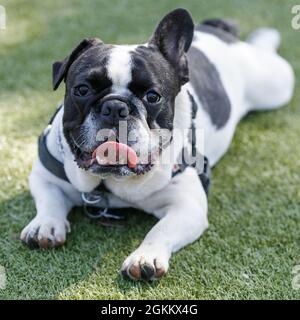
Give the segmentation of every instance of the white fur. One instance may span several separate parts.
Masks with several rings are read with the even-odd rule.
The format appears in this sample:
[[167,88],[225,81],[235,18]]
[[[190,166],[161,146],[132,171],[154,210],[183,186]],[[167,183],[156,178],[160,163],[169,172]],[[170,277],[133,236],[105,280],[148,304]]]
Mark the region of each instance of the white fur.
[[280,45],[281,39],[280,33],[275,29],[269,28],[260,28],[256,30],[251,34],[249,36],[247,39],[247,42],[257,47],[259,47],[265,50],[273,51],[273,52],[277,50],[278,49]]
[[[140,246],[125,261],[121,269],[127,272],[134,270],[133,278],[138,278],[142,265],[146,263],[154,268],[155,272],[152,278],[156,279],[167,271],[171,254],[197,239],[208,226],[207,215],[207,201],[206,196],[195,170],[189,168],[171,180],[172,163],[168,165],[157,165],[146,175],[134,177],[128,177],[118,180],[111,178],[105,179],[105,184],[112,192],[109,203],[111,207],[122,207],[129,206],[139,208],[156,216],[160,220],[149,232]],[[248,111],[277,108],[289,102],[292,96],[294,85],[294,76],[291,66],[275,52],[276,40],[269,40],[268,48],[263,48],[262,41],[257,34],[250,43],[239,42],[234,44],[227,44],[212,35],[196,32],[193,45],[204,52],[217,69],[232,106],[231,117],[223,128],[217,129],[203,109],[199,108],[196,121],[197,127],[204,130],[204,150],[213,165],[221,158],[230,145],[237,123]],[[36,203],[37,216],[23,231],[20,237],[24,240],[39,227],[38,239],[52,237],[54,242],[63,242],[68,228],[67,215],[71,207],[81,203],[80,192],[93,190],[100,182],[100,178],[78,168],[67,144],[63,138],[64,153],[63,157],[66,173],[70,180],[69,184],[55,177],[44,168],[38,160],[34,165],[30,178],[30,189]],[[111,54],[108,66],[108,73],[113,83],[114,90],[127,90],[127,86],[131,79],[131,61],[130,52],[134,47],[115,46]],[[174,128],[190,128],[191,104],[187,94],[187,89],[195,95],[192,85],[188,83],[181,90],[177,97],[174,124]],[[48,138],[48,148],[57,159],[62,160],[62,155],[59,153],[55,137],[62,126],[62,110],[54,121],[52,130]],[[177,152],[181,150],[183,141],[174,141]],[[260,37],[271,39],[271,34],[260,33]],[[196,102],[201,105],[199,99],[195,96]],[[54,233],[50,234],[53,227]]]
[[117,91],[119,90],[126,89],[131,80],[132,75],[131,74],[131,56],[130,52],[134,50],[135,46],[116,46],[112,49],[107,66],[108,77],[110,78],[113,84],[113,91]]

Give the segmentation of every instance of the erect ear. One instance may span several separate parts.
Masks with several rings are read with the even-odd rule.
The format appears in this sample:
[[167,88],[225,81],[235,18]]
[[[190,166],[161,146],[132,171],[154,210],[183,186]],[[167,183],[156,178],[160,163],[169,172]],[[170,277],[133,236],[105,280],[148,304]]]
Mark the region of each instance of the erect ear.
[[98,44],[101,44],[102,42],[100,39],[96,38],[87,38],[83,40],[82,40],[72,52],[72,53],[63,60],[61,61],[57,61],[53,63],[52,74],[53,90],[56,90],[61,82],[66,77],[68,70],[73,62],[82,54],[90,48]]
[[187,60],[185,54],[188,50],[192,42],[194,30],[194,25],[190,14],[184,9],[179,8],[169,13],[161,20],[148,44],[153,45],[157,47],[163,55],[173,66],[179,74],[182,85],[188,81],[188,69]]

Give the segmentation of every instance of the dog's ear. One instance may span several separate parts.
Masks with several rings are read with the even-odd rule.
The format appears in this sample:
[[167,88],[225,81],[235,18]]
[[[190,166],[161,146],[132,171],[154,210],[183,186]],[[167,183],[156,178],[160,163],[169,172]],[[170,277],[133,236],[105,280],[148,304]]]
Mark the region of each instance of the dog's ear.
[[57,61],[53,63],[52,74],[53,90],[56,90],[60,84],[62,80],[66,77],[68,70],[73,62],[82,54],[90,48],[96,45],[104,43],[99,39],[97,38],[86,38],[79,43],[69,56],[67,56],[64,60],[60,61]]
[[179,8],[169,13],[161,20],[148,44],[154,46],[155,46],[171,64],[176,70],[180,77],[181,86],[189,80],[188,73],[188,66],[185,53],[187,52],[192,42],[194,31],[194,25],[190,14],[184,9]]

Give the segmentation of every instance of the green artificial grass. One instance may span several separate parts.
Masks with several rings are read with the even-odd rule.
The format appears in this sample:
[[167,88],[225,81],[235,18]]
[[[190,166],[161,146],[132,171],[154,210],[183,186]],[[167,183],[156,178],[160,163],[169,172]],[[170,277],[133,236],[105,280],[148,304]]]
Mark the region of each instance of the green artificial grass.
[[299,146],[300,128],[300,91],[296,88],[294,99],[290,105],[278,111],[250,114],[241,122],[229,151],[213,171],[213,184],[209,199],[209,214],[210,228],[201,238],[172,257],[168,275],[157,283],[136,283],[122,278],[118,272],[123,261],[138,245],[156,220],[151,216],[139,213],[129,214],[126,228],[120,229],[105,228],[83,216],[78,210],[71,215],[72,231],[65,246],[61,249],[45,251],[31,250],[22,244],[18,238],[21,230],[35,214],[34,204],[29,193],[27,179],[33,161],[36,156],[36,140],[63,95],[63,87],[56,92],[51,91],[51,66],[53,61],[64,58],[83,37],[96,36],[109,43],[141,43],[147,40],[159,19],[170,10],[177,7],[184,7],[190,10],[195,21],[213,17],[229,17],[239,21],[242,38],[259,26],[273,26],[281,31],[283,40],[280,53],[292,63],[295,70],[298,84],[300,76],[300,32],[291,28],[291,8],[295,1],[269,0],[241,1],[207,0],[179,1],[175,0],[149,1],[128,0],[112,1],[8,0],[2,2],[7,12],[7,29],[0,32],[0,264],[6,268],[7,286],[0,291],[0,298],[7,299],[184,299],[293,299],[300,298],[300,291],[292,289],[293,267],[300,263],[299,243],[300,239],[300,150]]

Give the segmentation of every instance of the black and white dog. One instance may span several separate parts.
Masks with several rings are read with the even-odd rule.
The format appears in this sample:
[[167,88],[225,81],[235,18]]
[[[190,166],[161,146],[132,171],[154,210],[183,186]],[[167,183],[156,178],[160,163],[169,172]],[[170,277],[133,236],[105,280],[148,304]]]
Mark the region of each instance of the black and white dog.
[[[211,166],[215,165],[228,149],[238,122],[250,111],[279,108],[289,102],[293,94],[294,76],[291,66],[276,53],[281,37],[275,29],[258,29],[245,42],[239,41],[234,24],[221,20],[209,20],[195,27],[189,13],[182,8],[171,12],[160,21],[153,35],[147,43],[139,45],[109,45],[96,38],[83,40],[66,59],[53,64],[53,85],[55,90],[64,79],[67,86],[63,105],[55,115],[51,126],[43,136],[45,145],[33,167],[30,177],[30,189],[36,203],[37,215],[22,231],[21,239],[28,244],[44,248],[63,244],[70,229],[67,216],[71,208],[83,204],[82,195],[88,195],[101,184],[105,189],[106,208],[134,207],[156,216],[159,220],[136,250],[126,258],[121,269],[123,274],[135,279],[153,280],[162,277],[168,270],[171,254],[200,237],[208,226],[207,211],[207,194],[196,168],[189,166],[174,176],[175,159],[168,163],[139,161],[155,154],[156,160],[171,150],[176,159],[185,145],[194,144],[188,138],[188,129],[193,125],[204,134],[197,141],[197,149],[208,158]],[[127,152],[128,163],[98,157],[99,147],[115,140],[112,145]],[[119,123],[126,123],[126,132],[135,131],[136,137],[120,144]],[[175,138],[175,130],[187,132],[183,139]],[[99,133],[103,128],[108,132],[105,140]],[[50,163],[44,152],[51,154],[55,163]],[[57,164],[64,164],[62,173]]]

